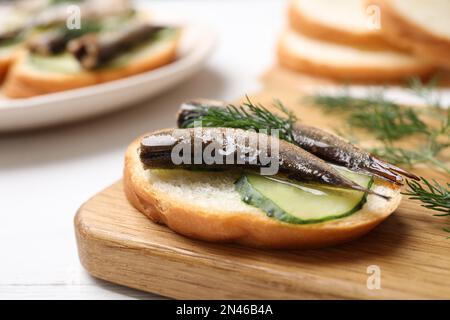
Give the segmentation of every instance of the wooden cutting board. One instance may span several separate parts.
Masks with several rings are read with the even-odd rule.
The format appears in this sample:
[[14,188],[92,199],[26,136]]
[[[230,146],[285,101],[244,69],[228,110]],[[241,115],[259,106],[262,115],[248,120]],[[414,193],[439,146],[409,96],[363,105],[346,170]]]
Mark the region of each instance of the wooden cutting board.
[[[449,221],[444,217],[433,217],[431,212],[421,207],[415,202],[404,198],[401,206],[391,217],[369,234],[360,239],[347,244],[321,250],[293,251],[262,250],[235,245],[213,244],[189,239],[174,233],[166,227],[152,223],[128,203],[123,192],[122,182],[120,181],[95,196],[80,208],[74,220],[80,260],[83,265],[93,276],[119,284],[169,297],[183,299],[253,299],[366,298],[381,299],[440,298],[450,299],[450,242],[442,228]],[[277,85],[251,97],[255,102],[270,103],[273,97],[278,97],[300,116],[303,122],[331,130],[343,126],[342,119],[326,116],[319,110],[303,105],[299,92],[292,86],[283,86],[277,81]],[[418,174],[444,182],[449,180],[448,175],[423,167],[414,171]],[[378,290],[369,285],[379,273],[380,286]]]

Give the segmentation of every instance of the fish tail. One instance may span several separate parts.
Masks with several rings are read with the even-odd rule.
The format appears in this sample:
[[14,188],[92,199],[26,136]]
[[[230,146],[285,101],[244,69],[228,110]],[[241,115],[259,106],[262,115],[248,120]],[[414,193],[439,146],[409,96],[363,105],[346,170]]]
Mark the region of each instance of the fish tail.
[[418,181],[421,179],[418,176],[410,172],[396,166],[388,163],[386,163],[387,166],[390,170],[395,172],[399,174]]
[[370,165],[366,170],[377,176],[385,179],[400,185],[404,184],[402,176],[406,176],[407,177],[416,180],[420,180],[417,176],[412,173],[384,161],[375,157],[371,156],[370,159]]

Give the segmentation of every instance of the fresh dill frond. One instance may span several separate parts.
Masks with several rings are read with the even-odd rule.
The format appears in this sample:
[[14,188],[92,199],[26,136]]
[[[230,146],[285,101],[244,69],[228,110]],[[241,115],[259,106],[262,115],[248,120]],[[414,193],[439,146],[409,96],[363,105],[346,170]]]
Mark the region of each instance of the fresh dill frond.
[[441,143],[437,142],[437,137],[431,135],[428,142],[424,145],[420,145],[415,149],[406,149],[401,147],[397,147],[388,142],[381,147],[373,148],[368,150],[373,154],[391,163],[398,165],[405,165],[409,167],[422,163],[432,165],[450,174],[450,168],[436,157],[446,148],[450,147],[450,143]]
[[411,108],[402,107],[392,102],[385,100],[381,93],[368,98],[354,98],[345,93],[340,95],[325,95],[321,94],[313,96],[312,103],[322,108],[326,112],[345,112],[347,116],[347,123],[351,126],[364,129],[370,131],[377,139],[384,140],[396,140],[409,135],[417,133],[428,133],[426,124],[420,118],[417,111]]
[[439,129],[435,131],[434,135],[444,135],[450,138],[450,113],[448,108],[446,114],[444,117],[441,117],[441,124]]
[[[312,102],[328,113],[344,113],[349,128],[361,128],[370,132],[382,145],[369,151],[375,155],[391,163],[398,165],[405,165],[411,167],[420,163],[431,165],[441,169],[450,175],[450,167],[437,158],[441,152],[450,146],[450,114],[449,110],[444,111],[432,90],[436,82],[430,82],[425,85],[417,78],[410,81],[410,88],[414,93],[422,98],[429,107],[422,112],[416,109],[399,105],[390,101],[386,101],[382,94],[374,95],[368,98],[353,98],[349,94],[333,95],[319,95],[313,96]],[[445,187],[435,181],[431,182],[422,177],[420,183],[415,181],[407,181],[408,189],[404,194],[410,197],[410,199],[420,201],[425,208],[436,211],[438,216],[450,216],[450,183]],[[409,149],[396,146],[395,141],[418,133],[425,138],[425,143],[420,143]],[[422,119],[426,114],[440,120],[440,125],[429,125]],[[443,230],[450,233],[450,228],[444,228]]]
[[[315,105],[319,106],[326,112],[351,111],[356,110],[367,107],[366,106],[380,103],[380,97],[378,93],[372,97],[364,98],[357,98],[353,97],[348,94],[347,90],[344,89],[342,94],[336,95],[317,94],[310,97],[307,97],[307,101],[311,102]],[[388,104],[392,104],[393,103],[386,101],[382,101]]]
[[[443,228],[444,231],[448,233],[450,233],[450,228]],[[448,236],[447,239],[450,239],[450,236]]]
[[[346,90],[340,95],[330,95],[318,94],[307,98],[312,104],[320,107],[327,113],[331,112],[344,114],[349,128],[359,128],[370,132],[383,146],[369,150],[374,154],[394,164],[413,166],[420,163],[430,164],[440,168],[450,174],[450,168],[444,163],[438,159],[439,154],[450,145],[450,111],[440,108],[439,100],[432,100],[437,97],[432,93],[439,77],[435,77],[427,83],[423,83],[419,78],[412,78],[409,82],[409,89],[415,94],[424,100],[427,105],[433,104],[428,108],[421,110],[400,105],[385,99],[382,91],[376,92],[366,98],[358,98],[350,96]],[[395,146],[395,141],[418,134],[425,138],[425,143],[416,145],[414,149],[406,149]],[[430,125],[423,120],[426,115],[439,119],[440,125]]]
[[[422,177],[420,182],[417,181],[407,180],[408,189],[401,194],[408,196],[410,199],[419,201],[422,203],[422,207],[439,212],[433,215],[442,217],[446,216],[450,216],[450,183],[447,183],[446,186],[440,184],[434,180],[431,182],[426,179]],[[450,228],[443,228],[443,231],[450,233]],[[448,239],[450,238],[450,236],[446,238]]]
[[450,216],[450,182],[445,187],[434,180],[431,182],[421,176],[421,182],[407,180],[408,189],[403,194],[414,200],[418,200],[422,202],[422,206],[435,211],[441,212],[443,213],[435,214],[437,216]]
[[434,153],[430,155],[428,151],[424,153],[424,150],[410,150],[390,145],[386,145],[378,148],[373,148],[369,151],[375,155],[393,164],[400,165],[405,165],[412,166],[418,163],[426,162],[430,156],[434,156]]
[[390,106],[383,103],[381,104],[373,104],[369,110],[361,109],[354,112],[348,119],[350,125],[361,128],[365,128],[371,131],[377,138],[382,140],[386,139],[393,140],[399,139],[406,136],[417,133],[427,133],[427,127],[414,110],[409,108],[405,109],[401,109],[396,105]]
[[442,74],[438,72],[430,78],[427,82],[423,82],[421,78],[416,76],[409,79],[407,83],[407,87],[411,92],[424,101],[426,105],[436,108],[441,108],[440,97],[436,95],[434,90],[439,82]]
[[224,108],[220,107],[215,107],[203,106],[199,107],[198,116],[194,118],[188,119],[182,123],[182,127],[187,128],[194,126],[194,121],[201,121],[203,127],[218,127],[239,128],[247,130],[253,130],[257,131],[266,130],[269,135],[271,129],[278,129],[280,138],[289,142],[293,142],[292,133],[294,124],[297,120],[294,114],[290,111],[278,100],[274,100],[274,105],[285,117],[278,116],[270,111],[261,104],[255,104],[246,95],[246,101],[242,104],[238,106],[230,104]]

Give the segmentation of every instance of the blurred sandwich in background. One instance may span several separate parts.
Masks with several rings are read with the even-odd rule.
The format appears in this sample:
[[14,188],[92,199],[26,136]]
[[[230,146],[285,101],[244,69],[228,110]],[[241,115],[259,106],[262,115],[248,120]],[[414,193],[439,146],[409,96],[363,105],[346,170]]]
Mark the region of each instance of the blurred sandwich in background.
[[[1,91],[10,98],[23,98],[93,85],[126,77],[154,69],[172,62],[176,57],[181,28],[152,23],[147,12],[135,10],[129,0],[114,0],[100,1],[90,0],[68,1],[32,1],[28,0],[2,7],[14,13],[23,12],[21,20],[16,19],[9,24],[9,29],[0,29],[0,74],[5,79]],[[26,4],[30,8],[24,11],[21,6]],[[79,14],[78,23],[76,19]]]

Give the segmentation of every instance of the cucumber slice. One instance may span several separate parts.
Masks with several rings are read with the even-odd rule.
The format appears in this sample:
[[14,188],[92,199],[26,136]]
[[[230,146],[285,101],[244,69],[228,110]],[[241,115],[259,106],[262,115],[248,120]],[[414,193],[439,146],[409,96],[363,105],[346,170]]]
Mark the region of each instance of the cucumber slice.
[[[264,211],[268,216],[281,221],[294,224],[311,224],[344,217],[350,215],[362,208],[366,200],[367,194],[359,191],[339,189],[322,186],[303,184],[296,182],[287,182],[276,180],[270,177],[248,174],[244,174],[235,183],[235,188],[240,194],[243,201]],[[343,175],[364,187],[370,188],[373,183],[373,178],[369,176],[355,173],[347,170],[339,170]]]
[[66,74],[75,74],[83,71],[80,65],[76,59],[72,55],[68,53],[63,53],[58,55],[48,56],[43,56],[35,54],[30,54],[28,58],[28,62],[33,68],[46,71],[48,72]]

